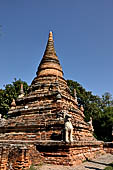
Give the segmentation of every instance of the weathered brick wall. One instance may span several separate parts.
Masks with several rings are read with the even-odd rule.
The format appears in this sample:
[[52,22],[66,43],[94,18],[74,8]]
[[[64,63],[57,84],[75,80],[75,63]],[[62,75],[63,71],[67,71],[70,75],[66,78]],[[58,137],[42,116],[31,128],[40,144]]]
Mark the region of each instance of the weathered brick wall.
[[75,142],[72,144],[67,144],[63,142],[43,141],[37,142],[39,141],[25,141],[17,141],[19,142],[13,141],[5,141],[2,144],[0,140],[0,170],[10,170],[11,168],[14,170],[27,170],[30,166],[31,164],[36,165],[42,164],[45,163],[54,164],[61,165],[59,164],[66,165],[75,165],[79,164],[85,160],[88,159],[92,159],[90,158],[96,157],[100,154],[104,153],[103,150],[103,143],[101,142]]
[[58,143],[57,142],[55,143],[48,142],[48,145],[47,143],[41,144],[40,142],[40,146],[38,143],[37,146],[37,150],[38,150],[42,153],[45,158],[44,162],[47,163],[51,164],[64,165],[77,165],[81,163],[85,160],[90,159],[94,157],[96,157],[103,153],[104,153],[103,148],[103,144],[100,142],[75,142],[72,144]]
[[[7,120],[1,120],[0,123],[0,139],[5,139],[12,140],[10,139],[21,140],[45,140],[52,140],[51,136],[56,133],[56,134],[60,135],[62,130],[64,127],[64,121],[60,121],[57,116],[57,113],[62,109],[62,105],[66,104],[66,100],[61,101],[58,103],[44,98],[43,100],[36,101],[32,103],[28,103],[28,109],[24,108],[21,111],[21,107],[23,107],[24,106],[19,106],[20,108],[18,109],[18,105],[16,111],[14,109],[13,113],[11,113],[15,115],[13,116]],[[84,116],[82,111],[77,108],[76,109],[76,104],[74,109],[70,108],[69,112],[72,116],[72,123],[74,128],[73,135],[74,140],[95,140],[93,136],[89,126],[84,120]],[[68,100],[67,105],[72,105],[72,103],[70,104]]]
[[[24,170],[32,164],[36,165],[42,161],[46,163],[62,164],[67,165],[71,165],[80,163],[88,157],[94,156],[102,151],[102,143],[97,142],[92,133],[93,133],[91,128],[89,124],[84,121],[84,117],[83,108],[79,107],[77,101],[76,94],[74,98],[71,96],[69,87],[67,85],[66,81],[63,77],[63,72],[59,62],[58,58],[54,49],[54,44],[51,31],[45,52],[40,64],[38,68],[37,75],[34,79],[29,89],[29,92],[26,96],[22,93],[15,102],[14,99],[8,114],[8,120],[0,119],[0,165],[1,170],[10,170],[8,169],[20,170],[24,169]],[[59,112],[64,111],[64,106],[66,107],[65,111],[72,117],[73,132],[73,136],[74,142],[71,144],[66,144],[63,140],[63,135],[65,123],[64,120],[64,114],[61,121],[58,117]]]
[[[61,136],[62,136],[61,132],[64,127],[64,121],[60,121],[57,116],[59,112],[63,110],[63,106],[66,106],[67,110],[72,116],[72,123],[74,128],[73,133],[73,139],[76,140],[95,140],[95,139],[88,124],[84,121],[84,115],[82,110],[78,108],[78,107],[77,103],[74,98],[70,95],[69,89],[66,82],[63,78],[54,76],[43,76],[41,77],[37,77],[34,79],[32,84],[28,95],[24,97],[20,98],[16,101],[16,106],[14,110],[14,108],[9,110],[9,116],[8,120],[1,120],[0,125],[0,139],[11,140],[15,139],[16,140],[51,140],[54,134],[54,136],[58,136],[58,139],[53,139],[56,140],[62,140]],[[61,99],[57,101],[56,97],[59,92],[61,95]]]
[[26,150],[25,149],[18,146],[13,146],[6,144],[6,146],[3,145],[5,144],[1,145],[1,148],[2,152],[0,152],[1,156],[0,161],[0,170],[8,170],[13,169],[18,170],[24,168],[22,169],[27,169],[29,166],[29,161],[27,155],[25,155]]
[[[57,138],[53,140],[62,140],[62,133],[61,135],[62,130],[64,127],[64,121],[60,121],[57,119],[55,114],[50,114],[50,115],[46,113],[44,114],[43,112],[43,115],[39,114],[37,114],[18,116],[15,121],[15,119],[8,119],[8,121],[3,125],[5,126],[1,126],[0,131],[0,140],[4,139],[5,140],[20,140],[51,140],[53,135],[53,134],[59,137]],[[94,140],[94,138],[88,126],[85,122],[76,120],[75,118],[73,121],[74,132],[73,130],[73,139],[76,140]]]
[[43,162],[43,158],[42,158],[40,153],[36,150],[36,147],[32,144],[19,144],[21,143],[16,144],[12,143],[12,144],[5,143],[4,145],[4,143],[0,145],[0,170],[28,170],[31,164],[33,164],[38,165],[42,160]]

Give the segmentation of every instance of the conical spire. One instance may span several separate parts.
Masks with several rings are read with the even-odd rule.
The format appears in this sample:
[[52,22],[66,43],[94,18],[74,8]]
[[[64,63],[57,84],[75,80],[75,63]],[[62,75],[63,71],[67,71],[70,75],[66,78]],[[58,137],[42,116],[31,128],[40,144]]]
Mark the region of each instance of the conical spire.
[[53,41],[53,34],[51,30],[49,33],[49,40],[52,41]]
[[57,56],[55,50],[54,46],[53,35],[51,31],[49,33],[48,43],[47,41],[46,49],[44,53],[44,55],[38,68],[37,75],[38,77],[42,76],[53,75],[61,77],[63,77],[63,72],[61,67]]
[[44,57],[52,55],[56,55],[55,48],[54,47],[53,34],[51,30],[49,33],[48,43],[47,41],[46,49],[44,55]]

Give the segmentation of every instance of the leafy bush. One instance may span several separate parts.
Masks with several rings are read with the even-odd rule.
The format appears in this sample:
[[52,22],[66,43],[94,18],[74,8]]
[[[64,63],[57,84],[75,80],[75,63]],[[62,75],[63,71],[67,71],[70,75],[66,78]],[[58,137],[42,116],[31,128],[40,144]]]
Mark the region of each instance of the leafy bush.
[[105,170],[113,170],[113,167],[109,166],[104,169]]
[[36,170],[33,165],[31,165],[29,170]]
[[108,164],[110,165],[103,170],[113,170],[113,163],[110,163],[112,164]]

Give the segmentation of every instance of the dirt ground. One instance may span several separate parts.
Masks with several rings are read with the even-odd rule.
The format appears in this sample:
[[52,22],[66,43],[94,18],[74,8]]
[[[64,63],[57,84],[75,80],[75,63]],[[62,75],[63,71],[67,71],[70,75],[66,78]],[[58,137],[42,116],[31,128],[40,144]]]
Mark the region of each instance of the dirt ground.
[[80,165],[76,166],[70,166],[54,165],[45,165],[39,166],[35,169],[40,170],[102,170],[109,164],[113,162],[113,155],[109,154],[104,154],[106,155],[103,155],[95,159],[85,162]]

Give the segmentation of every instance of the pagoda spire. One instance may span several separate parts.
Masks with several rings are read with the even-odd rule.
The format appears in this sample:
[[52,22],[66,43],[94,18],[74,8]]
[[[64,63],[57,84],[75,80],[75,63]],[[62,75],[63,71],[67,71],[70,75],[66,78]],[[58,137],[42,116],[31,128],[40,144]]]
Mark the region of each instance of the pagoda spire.
[[51,55],[56,55],[56,52],[54,46],[53,34],[51,30],[49,33],[48,43],[47,41],[46,49],[44,55],[44,57]]
[[62,78],[63,77],[63,73],[60,63],[56,54],[56,52],[54,46],[53,34],[50,30],[48,40],[44,54],[42,59],[38,68],[37,75],[37,77],[44,76],[52,75],[55,76],[59,77],[58,76]]
[[53,34],[51,30],[49,33],[49,40],[52,41],[53,41]]

